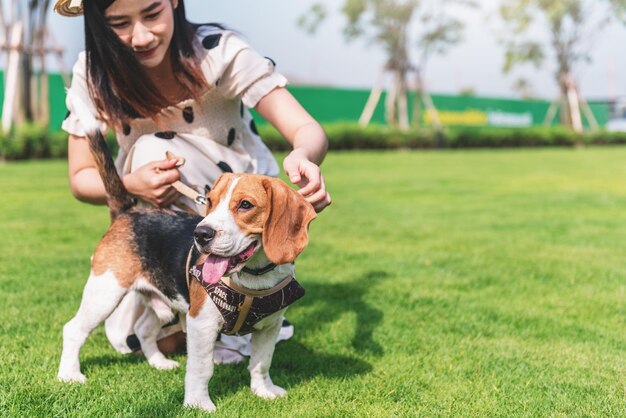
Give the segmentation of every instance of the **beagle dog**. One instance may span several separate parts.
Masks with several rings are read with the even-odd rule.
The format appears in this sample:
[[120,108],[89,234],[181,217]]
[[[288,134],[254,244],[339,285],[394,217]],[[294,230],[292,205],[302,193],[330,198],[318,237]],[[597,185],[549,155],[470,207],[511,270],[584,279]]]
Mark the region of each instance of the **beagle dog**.
[[[303,295],[302,290],[294,279],[294,260],[308,244],[308,225],[316,216],[314,209],[302,196],[279,179],[253,174],[225,174],[218,179],[207,197],[208,214],[204,218],[186,213],[169,210],[137,207],[122,184],[100,131],[93,128],[87,137],[107,192],[112,223],[93,253],[90,272],[78,312],[63,328],[63,347],[57,379],[66,382],[85,382],[87,378],[80,372],[79,352],[89,334],[111,314],[125,295],[131,291],[139,292],[147,307],[144,314],[136,323],[135,330],[148,363],[158,369],[170,369],[178,366],[177,362],[166,358],[157,348],[156,338],[162,324],[169,322],[177,312],[186,314],[187,349],[188,356],[185,383],[184,405],[214,412],[215,406],[209,396],[208,383],[213,373],[213,349],[220,332],[252,332],[252,343],[249,367],[252,392],[263,398],[272,399],[286,395],[285,390],[273,384],[269,372],[275,344],[288,299],[294,300]],[[275,299],[279,301],[268,311],[266,297]]]

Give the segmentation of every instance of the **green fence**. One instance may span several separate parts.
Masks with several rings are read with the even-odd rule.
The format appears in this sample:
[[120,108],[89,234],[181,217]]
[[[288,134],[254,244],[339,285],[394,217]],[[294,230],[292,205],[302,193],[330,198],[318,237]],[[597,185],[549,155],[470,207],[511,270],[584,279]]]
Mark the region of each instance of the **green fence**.
[[[433,94],[432,99],[442,123],[447,126],[496,127],[527,127],[543,125],[550,106],[551,102],[543,100],[521,100]],[[352,121],[358,120],[369,95],[369,91],[363,90],[317,87],[292,86],[290,90],[319,122]],[[609,105],[604,103],[591,103],[590,107],[599,125],[604,126],[609,119],[610,111]],[[372,118],[372,122],[384,123],[384,111],[385,93],[379,101]],[[432,121],[427,112],[422,112],[421,125],[430,125]],[[409,114],[413,114],[414,95],[409,96]],[[558,124],[558,113],[552,123]],[[584,120],[585,125],[588,126],[588,121]]]
[[[542,125],[550,105],[550,101],[540,100],[520,100],[434,94],[432,98],[440,119],[447,126],[490,127],[526,127]],[[339,122],[354,122],[358,120],[369,95],[369,91],[364,89],[351,89],[328,87],[289,86],[289,90],[316,119],[322,123]],[[59,129],[67,111],[65,104],[65,88],[62,78],[58,75],[50,75],[50,97],[51,129]],[[608,104],[602,103],[592,103],[590,106],[595,117],[600,126],[604,126],[609,119],[610,111]],[[385,96],[383,92],[372,118],[373,123],[384,123],[384,108]],[[427,113],[423,112],[420,124],[429,125],[432,121]],[[409,111],[412,115],[414,97],[409,97]],[[4,99],[4,91],[0,88],[0,100]],[[552,123],[557,124],[558,115]],[[259,124],[265,122],[259,118]]]

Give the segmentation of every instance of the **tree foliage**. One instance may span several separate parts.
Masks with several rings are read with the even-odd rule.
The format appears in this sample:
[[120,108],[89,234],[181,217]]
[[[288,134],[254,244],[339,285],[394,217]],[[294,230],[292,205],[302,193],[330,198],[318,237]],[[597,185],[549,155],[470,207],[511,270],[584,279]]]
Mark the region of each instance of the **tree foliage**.
[[[50,7],[50,0],[11,0],[11,2],[0,2],[0,13],[5,49],[8,53],[19,51],[20,59],[18,72],[19,76],[19,83],[13,91],[19,97],[16,120],[38,120],[48,123],[47,95],[48,87],[46,73],[45,57],[47,53],[46,39],[48,35],[46,31],[47,19]],[[20,41],[18,45],[10,45],[15,35],[14,29],[21,27]],[[42,76],[36,77],[36,72]]]
[[[626,10],[626,0],[500,0],[499,13],[505,25],[501,40],[505,48],[505,60],[503,69],[506,74],[521,64],[531,64],[537,68],[541,67],[548,58],[553,60],[555,71],[554,75],[564,102],[571,89],[575,88],[574,73],[578,66],[590,62],[592,48],[602,30],[615,20],[623,20]],[[563,121],[571,125],[571,119]],[[568,117],[570,112],[561,112]]]
[[[451,4],[474,5],[473,0],[343,0],[340,11],[347,21],[343,31],[347,40],[363,39],[383,49],[386,54],[386,61],[380,65],[394,75],[396,95],[399,99],[406,96],[408,72],[418,71],[424,68],[428,59],[432,55],[446,53],[448,49],[461,41],[464,25],[462,21],[447,12]],[[300,26],[312,34],[330,13],[323,3],[315,3],[309,12],[299,20]],[[388,106],[387,114],[391,123],[397,122],[394,111]]]

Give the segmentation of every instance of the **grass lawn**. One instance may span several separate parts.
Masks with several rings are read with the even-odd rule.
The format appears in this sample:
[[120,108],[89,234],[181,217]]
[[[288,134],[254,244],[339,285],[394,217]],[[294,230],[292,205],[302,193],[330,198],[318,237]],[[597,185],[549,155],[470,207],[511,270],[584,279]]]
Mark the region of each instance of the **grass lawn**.
[[[298,261],[298,278],[308,292],[286,315],[296,326],[295,338],[277,345],[272,370],[273,381],[289,390],[288,398],[270,402],[255,398],[249,390],[246,365],[218,366],[209,387],[220,417],[266,417],[545,416],[626,416],[626,148],[594,148],[588,149],[429,152],[333,153],[323,165],[334,204],[311,225],[311,244]],[[86,385],[65,385],[56,381],[62,326],[76,312],[89,268],[89,254],[109,223],[107,209],[77,203],[68,192],[65,161],[0,164],[0,416],[195,416],[201,413],[182,409],[184,368],[160,373],[139,357],[119,355],[108,345],[101,326],[88,340],[82,352],[82,368],[89,380]]]

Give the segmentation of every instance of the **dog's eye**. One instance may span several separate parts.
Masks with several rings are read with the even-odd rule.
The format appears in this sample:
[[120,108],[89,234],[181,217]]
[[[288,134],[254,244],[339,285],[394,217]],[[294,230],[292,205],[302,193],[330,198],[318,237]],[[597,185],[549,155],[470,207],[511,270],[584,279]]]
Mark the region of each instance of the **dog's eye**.
[[243,210],[248,210],[254,207],[253,204],[246,200],[242,200],[237,208]]

